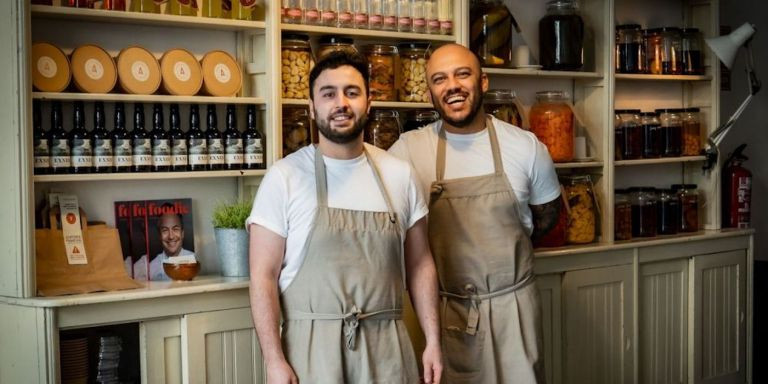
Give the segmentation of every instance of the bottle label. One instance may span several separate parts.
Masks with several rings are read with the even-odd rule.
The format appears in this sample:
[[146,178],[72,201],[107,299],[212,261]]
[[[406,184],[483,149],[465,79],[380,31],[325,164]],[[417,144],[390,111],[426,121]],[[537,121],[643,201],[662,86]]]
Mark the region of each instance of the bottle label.
[[152,151],[152,161],[155,166],[171,166],[171,156],[170,140],[166,139],[159,139],[154,141],[154,145]]
[[94,139],[93,161],[95,168],[109,168],[113,167],[114,163],[114,156],[111,139],[99,139]]
[[50,156],[50,147],[48,139],[34,139],[34,156],[46,157],[46,158]]
[[72,156],[71,162],[73,167],[77,168],[86,167],[93,167],[93,158],[92,141],[89,139],[72,139],[72,146],[71,150]]
[[286,15],[290,18],[296,19],[300,19],[301,17],[301,8],[288,8],[286,12]]
[[57,73],[57,66],[55,61],[51,57],[47,56],[41,56],[37,62],[37,69],[40,74],[47,78],[53,78]]
[[228,83],[231,78],[231,72],[228,66],[222,63],[215,65],[214,72],[215,77],[219,82],[224,83]]
[[51,164],[51,158],[48,156],[37,156],[37,154],[34,158],[34,168],[46,168],[44,169],[50,168]]
[[208,154],[207,147],[205,139],[199,139],[196,138],[188,140],[189,156],[189,165],[208,165]]
[[263,164],[264,160],[262,139],[249,139],[246,141],[245,152],[245,158],[244,160],[246,164]]
[[51,145],[52,143],[51,152],[51,166],[55,168],[67,167],[71,167],[71,153],[69,143],[67,139],[53,139]]
[[115,167],[128,167],[132,166],[133,162],[133,150],[130,139],[115,139],[114,156]]
[[452,31],[453,27],[453,23],[452,20],[441,20],[440,23],[440,28],[443,30],[448,31]]
[[144,61],[138,60],[131,64],[131,73],[135,80],[142,82],[146,82],[149,78],[150,72],[148,65]]
[[208,139],[208,150],[209,158],[208,160],[210,165],[225,164],[225,155],[224,157],[225,149],[222,139]]
[[180,139],[178,140],[172,140],[171,153],[171,162],[172,166],[186,166],[188,163],[188,150],[186,140]]
[[349,23],[353,20],[353,16],[351,12],[339,12],[338,14],[338,18],[339,22],[345,24]]
[[428,27],[428,28],[433,29],[439,29],[440,25],[440,23],[438,19],[431,19],[427,21]]
[[308,21],[315,21],[319,20],[320,16],[319,10],[315,9],[308,9],[306,10],[305,11],[305,16]]
[[152,166],[151,139],[147,138],[141,139],[133,139],[133,160],[134,166]]
[[383,24],[392,27],[390,26],[395,26],[397,23],[397,17],[393,15],[391,15],[384,17],[384,19]]
[[225,160],[227,164],[243,164],[243,140],[240,138],[235,139],[227,138],[226,141],[226,149]]
[[332,11],[324,11],[321,13],[321,17],[324,22],[330,22],[336,20],[336,12]]
[[367,14],[365,13],[356,13],[354,17],[355,24],[359,25],[363,25],[367,24],[369,19]]
[[398,24],[401,26],[406,27],[412,25],[412,19],[409,17],[400,17],[398,20]]
[[101,62],[95,59],[90,59],[86,60],[84,68],[87,76],[93,80],[99,80],[103,77],[104,73],[104,68]]
[[239,0],[240,4],[243,8],[251,8],[255,7],[256,1],[257,0]]
[[185,82],[189,80],[191,76],[191,71],[189,66],[187,63],[179,61],[174,64],[173,71],[175,77],[180,81]]

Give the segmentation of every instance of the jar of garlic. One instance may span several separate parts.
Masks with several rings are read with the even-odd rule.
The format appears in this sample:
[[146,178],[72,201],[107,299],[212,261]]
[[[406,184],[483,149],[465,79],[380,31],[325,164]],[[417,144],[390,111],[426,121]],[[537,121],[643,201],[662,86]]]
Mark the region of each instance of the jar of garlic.
[[400,61],[400,75],[399,100],[407,102],[428,102],[428,93],[426,73],[426,65],[430,55],[430,43],[425,43],[414,42],[410,43],[402,43],[398,46]]
[[568,216],[567,234],[566,239],[569,244],[580,244],[589,243],[595,241],[596,237],[598,210],[591,179],[589,175],[575,175],[564,179],[565,191],[567,204]]
[[281,57],[282,93],[282,97],[288,99],[309,99],[309,75],[313,62],[312,54],[308,35],[284,34],[282,40]]

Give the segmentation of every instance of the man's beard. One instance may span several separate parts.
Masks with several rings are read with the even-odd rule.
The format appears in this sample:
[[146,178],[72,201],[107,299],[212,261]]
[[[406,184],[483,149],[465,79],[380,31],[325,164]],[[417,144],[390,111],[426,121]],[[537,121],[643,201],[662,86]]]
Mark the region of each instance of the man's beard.
[[464,128],[471,124],[476,117],[482,107],[483,95],[482,89],[479,86],[475,88],[475,93],[476,97],[473,101],[469,114],[464,119],[458,120],[453,119],[447,116],[441,104],[442,100],[438,98],[439,97],[432,92],[432,99],[439,102],[433,103],[435,108],[443,120],[450,125],[457,128]]
[[[331,115],[326,119],[322,120],[318,119],[315,120],[315,124],[322,135],[329,140],[337,144],[346,144],[355,140],[360,136],[364,129],[367,121],[367,115],[365,115],[359,120],[354,122],[353,129],[346,131],[335,131],[330,126]],[[315,116],[318,116],[317,110],[314,110]]]

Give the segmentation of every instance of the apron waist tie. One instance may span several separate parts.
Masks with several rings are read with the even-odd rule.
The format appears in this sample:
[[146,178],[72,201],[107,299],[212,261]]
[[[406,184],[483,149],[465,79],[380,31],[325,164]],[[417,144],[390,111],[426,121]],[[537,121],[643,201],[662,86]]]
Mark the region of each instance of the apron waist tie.
[[479,321],[479,304],[481,301],[508,294],[518,290],[528,285],[534,281],[536,277],[532,274],[529,274],[517,283],[511,286],[495,291],[484,294],[457,294],[445,291],[439,291],[445,306],[446,299],[470,300],[470,306],[467,318],[467,325],[465,331],[468,334],[473,336],[476,334]]
[[343,314],[328,314],[288,310],[284,312],[284,320],[342,320],[345,326],[344,335],[345,333],[346,348],[350,350],[355,350],[357,330],[359,326],[359,321],[368,319],[373,320],[398,320],[402,319],[402,309],[386,309],[372,312],[364,313],[354,306],[350,312]]

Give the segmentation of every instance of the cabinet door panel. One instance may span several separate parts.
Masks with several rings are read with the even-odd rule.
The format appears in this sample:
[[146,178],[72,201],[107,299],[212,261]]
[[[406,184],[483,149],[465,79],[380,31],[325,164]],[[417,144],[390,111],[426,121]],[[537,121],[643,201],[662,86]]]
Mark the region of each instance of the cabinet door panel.
[[543,356],[546,378],[546,382],[550,384],[560,384],[562,381],[562,344],[561,283],[561,276],[558,274],[537,276],[536,283],[540,294],[542,311],[541,317],[543,344]]
[[142,322],[140,328],[141,368],[142,382],[149,383],[166,383],[171,384],[182,383],[182,370],[180,318],[165,319]]

